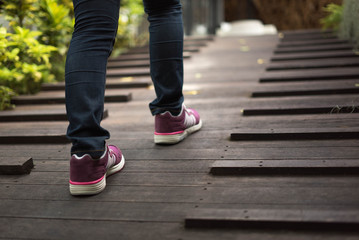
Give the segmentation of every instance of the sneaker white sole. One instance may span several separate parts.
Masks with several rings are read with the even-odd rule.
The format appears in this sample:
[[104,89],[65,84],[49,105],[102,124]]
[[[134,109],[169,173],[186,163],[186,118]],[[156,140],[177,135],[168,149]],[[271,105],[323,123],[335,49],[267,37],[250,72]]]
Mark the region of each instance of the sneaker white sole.
[[193,133],[201,129],[202,125],[202,121],[200,120],[201,121],[197,124],[189,128],[188,128],[183,132],[178,134],[166,135],[159,135],[155,134],[154,137],[154,142],[157,144],[175,144],[182,141],[183,140],[188,136]]
[[103,178],[99,181],[93,184],[69,184],[70,193],[73,195],[93,195],[97,194],[101,192],[105,189],[106,185],[106,178],[120,171],[124,168],[125,163],[125,159],[123,155],[122,154],[121,162],[116,165],[115,165],[108,169]]

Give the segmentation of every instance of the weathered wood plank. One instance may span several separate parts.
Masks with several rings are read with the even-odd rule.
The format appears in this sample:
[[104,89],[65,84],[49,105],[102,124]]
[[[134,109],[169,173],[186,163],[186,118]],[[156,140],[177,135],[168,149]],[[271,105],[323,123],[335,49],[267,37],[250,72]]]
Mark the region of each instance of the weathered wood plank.
[[279,188],[275,186],[253,187],[245,187],[239,188],[235,185],[231,186],[221,186],[217,187],[205,185],[206,186],[132,186],[118,185],[114,184],[115,175],[107,179],[108,186],[102,194],[87,198],[75,198],[68,193],[68,183],[53,185],[42,185],[34,184],[21,185],[5,184],[0,186],[1,194],[0,199],[29,200],[66,201],[81,201],[84,205],[89,202],[137,202],[186,203],[191,203],[234,204],[247,203],[286,205],[292,204],[301,205],[309,205],[313,206],[320,205],[331,205],[346,206],[354,209],[358,208],[359,193],[356,186],[348,187],[344,185],[336,187],[310,187],[312,186],[301,187],[283,186]]
[[[142,61],[144,60],[149,61],[150,59],[149,54],[135,54],[133,55],[121,55],[117,57],[113,58],[111,58],[108,60],[109,62],[116,61]],[[191,57],[191,53],[185,52],[183,54],[183,59],[189,59]]]
[[237,122],[232,129],[293,129],[298,128],[302,129],[317,128],[336,128],[340,129],[345,128],[354,128],[358,127],[359,114],[321,114],[319,115],[296,115],[274,116],[257,116],[241,118]]
[[[97,201],[85,203],[88,206],[84,206],[83,202],[74,200],[70,201],[50,201],[38,200],[34,201],[30,200],[11,200],[5,199],[0,201],[2,207],[3,206],[1,217],[18,218],[38,218],[51,220],[58,219],[69,220],[74,219],[86,221],[105,221],[109,222],[113,221],[136,222],[160,222],[165,223],[174,222],[181,223],[188,211],[195,209],[197,205],[190,203],[184,203],[180,204],[172,203],[121,202],[121,205],[117,202],[105,202],[101,203]],[[223,208],[227,207],[234,210],[242,209],[245,210],[252,206],[250,204],[229,206],[222,204],[211,205],[207,204],[201,204],[201,208],[206,207],[210,208],[215,206],[219,208]],[[265,207],[282,210],[278,205],[266,205],[264,206],[256,206],[265,211]],[[288,210],[294,210],[296,209],[287,204]],[[298,205],[294,207],[303,209],[305,206]],[[104,211],[104,209],[116,209],[116,211]],[[51,209],[64,209],[61,211],[51,211]]]
[[[156,169],[156,166],[164,167],[154,160],[141,161],[127,161],[125,170],[107,182],[108,186],[154,186],[163,187],[174,186],[179,187],[200,186],[205,187],[209,186],[218,187],[228,187],[228,185],[237,184],[244,188],[270,187],[275,186],[278,188],[291,186],[292,188],[301,187],[314,187],[318,188],[330,186],[334,188],[343,186],[356,188],[358,184],[358,176],[354,174],[345,175],[338,177],[338,174],[317,176],[309,175],[295,174],[291,176],[284,174],[270,176],[270,181],[268,181],[268,174],[261,173],[257,175],[249,174],[243,174],[238,177],[238,172],[232,175],[227,174],[219,177],[212,174],[208,174],[209,168],[214,161],[206,162],[206,167],[196,172],[191,170],[187,171],[183,169],[176,171],[171,169],[161,170]],[[17,185],[63,185],[67,183],[69,179],[69,160],[65,159],[61,161],[50,160],[42,161],[34,159],[35,166],[30,175],[23,176],[17,175],[12,176],[0,177],[0,184]],[[235,160],[240,162],[244,161],[257,162],[271,162],[272,160]],[[200,166],[191,161],[187,168],[193,167],[198,169]],[[141,168],[140,163],[147,162],[146,166],[151,170],[148,171],[144,170],[145,166]],[[341,159],[340,161],[357,161],[357,159]],[[330,159],[325,161],[339,161],[338,159]],[[151,167],[151,163],[157,164],[155,167]],[[274,160],[272,161],[283,161],[285,162],[289,160]],[[234,160],[221,160],[222,161],[234,161]],[[304,161],[302,160],[290,160],[291,161]],[[176,166],[180,165],[178,160]],[[168,161],[166,165],[170,165]],[[312,181],[315,177],[315,182]]]
[[[136,78],[129,80],[124,79],[126,80],[120,78],[119,80],[112,79],[107,81],[106,84],[106,89],[117,89],[136,88],[145,88],[151,85],[151,80],[148,78]],[[41,91],[64,91],[65,89],[65,83],[63,82],[58,82],[60,83],[44,84],[42,86]]]
[[115,62],[117,61],[112,61],[108,62],[107,67],[107,69],[127,68],[149,68],[150,66],[150,61],[145,60],[143,61],[128,61],[130,62],[121,61]]
[[357,108],[358,104],[357,95],[345,94],[347,95],[313,96],[295,96],[276,98],[254,98],[249,102],[245,103],[242,111],[241,111],[244,116],[255,115],[269,115],[292,114],[298,115],[299,114],[320,114],[343,113],[357,113],[359,109]]
[[107,78],[124,77],[137,77],[150,76],[150,69],[148,68],[133,68],[131,69],[108,69],[106,75]]
[[332,32],[323,32],[311,31],[313,32],[301,33],[281,33],[280,36],[280,41],[283,42],[295,41],[302,40],[308,40],[327,39],[337,39],[338,37]]
[[[288,231],[277,233],[270,231],[242,231],[238,230],[224,231],[220,229],[212,229],[207,231],[195,230],[184,230],[183,223],[171,222],[154,222],[120,221],[82,221],[78,219],[54,219],[24,218],[15,217],[13,218],[0,218],[0,228],[3,238],[10,239],[43,239],[45,235],[47,239],[82,239],[95,240],[106,236],[114,238],[129,239],[178,239],[195,240],[202,239],[211,240],[250,239],[258,239],[269,240],[273,238],[274,233],[276,240],[285,240],[292,239],[303,240],[313,238],[313,233],[301,233]],[[357,235],[347,235],[343,236],[343,233],[333,233],[329,234],[315,234],[315,239],[320,240],[337,239],[356,240]],[[41,226],[41,228],[34,228],[34,226]],[[21,229],[21,231],[14,231],[14,229]]]
[[[185,39],[183,44],[184,50],[184,52],[189,52],[194,51],[199,48],[207,46],[207,44],[209,40],[200,40],[202,39],[196,40],[194,41]],[[147,45],[131,48],[126,52],[122,54],[142,53],[148,53],[149,51],[149,46],[147,43]],[[212,38],[211,42],[213,40]]]
[[325,34],[325,33],[323,34],[302,34],[294,36],[284,36],[284,37],[279,39],[281,43],[282,41],[283,43],[295,41],[301,40],[305,40],[308,41],[326,39],[338,39],[338,37],[336,35],[328,33],[329,34]]
[[283,35],[283,37],[295,37],[293,38],[299,37],[303,35],[321,35],[330,34],[334,34],[334,31],[330,29],[322,30],[324,29],[317,29],[313,28],[315,29],[307,29],[289,30],[285,30],[280,32],[281,35]]
[[359,139],[359,128],[340,129],[338,128],[329,129],[323,128],[319,128],[303,129],[297,128],[295,129],[269,129],[271,130],[263,129],[245,129],[240,132],[231,134],[231,140],[243,141],[244,140],[250,141],[259,140],[294,140],[327,139]]
[[342,44],[323,45],[311,46],[304,46],[288,47],[284,47],[278,48],[274,50],[274,54],[297,53],[302,52],[320,52],[324,51],[343,50],[350,50],[354,48],[355,47],[351,44],[345,43]]
[[277,45],[277,48],[288,47],[297,47],[306,46],[329,45],[336,44],[349,43],[349,41],[348,40],[340,39],[319,39],[317,40],[299,40],[295,41],[295,40],[288,42],[282,42]]
[[[65,111],[20,111],[14,110],[16,111],[4,111],[0,112],[0,122],[15,122],[34,121],[67,121],[67,115]],[[106,119],[108,116],[108,109],[105,109],[103,115],[103,119]]]
[[357,210],[349,211],[336,211],[304,210],[300,209],[296,210],[278,209],[252,209],[244,210],[222,209],[198,209],[193,211],[185,218],[185,227],[198,227],[225,228],[232,227],[242,229],[254,228],[257,229],[296,229],[321,231],[330,229],[332,231],[344,231],[346,230],[358,232],[359,226],[359,213]]
[[338,114],[359,113],[359,109],[355,106],[351,105],[325,106],[315,106],[317,104],[313,104],[314,106],[310,107],[311,106],[305,107],[290,107],[272,108],[266,107],[268,108],[259,108],[243,109],[242,113],[244,117],[245,116],[249,116],[270,115],[288,115],[311,114],[333,114],[331,113]]
[[320,52],[306,53],[296,53],[277,55],[270,58],[271,61],[281,61],[302,60],[321,59],[336,58],[344,58],[342,57],[348,58],[352,57],[355,58],[359,56],[354,52],[350,50],[339,50],[337,51]]
[[[258,159],[285,160],[292,159],[296,160],[301,159],[320,159],[324,160],[331,159],[356,159],[359,153],[358,140],[356,139],[350,140],[346,139],[338,140],[312,140],[302,141],[298,140],[288,141],[228,141],[230,132],[228,132],[226,137],[223,141],[228,142],[228,146],[220,147],[216,149],[192,148],[189,150],[186,148],[170,148],[154,149],[147,145],[140,151],[136,148],[132,147],[128,148],[122,148],[127,139],[109,141],[110,143],[118,145],[123,152],[126,159],[133,161],[139,161],[137,165],[146,160],[150,162],[152,161],[159,161],[165,165],[161,168],[175,171],[182,171],[179,169],[172,169],[182,164],[174,164],[174,166],[166,166],[176,161],[183,161],[184,168],[191,168],[191,162],[187,162],[195,159],[203,164],[208,163],[208,167],[214,160],[223,159],[231,160],[240,159]],[[0,148],[4,157],[23,157],[25,152],[37,161],[53,160],[56,161],[68,161],[70,150],[70,144],[63,145],[66,149],[45,149],[44,146],[51,146],[53,145],[39,145],[29,144],[29,148],[21,144],[12,145],[13,150],[8,148],[9,144],[1,144]],[[138,170],[144,171],[145,165]]]
[[359,66],[359,57],[357,58],[352,58],[322,59],[306,60],[290,61],[286,62],[282,61],[278,62],[273,62],[267,65],[266,69],[267,71],[284,70],[306,69],[325,68],[329,68],[350,67],[355,67]]
[[27,135],[23,136],[19,135],[1,135],[0,138],[0,144],[56,144],[69,143],[70,141],[71,140],[67,139],[66,135],[54,135],[46,134],[48,135],[42,134],[37,135],[33,134],[35,135]]
[[[358,118],[346,118],[346,117],[354,115],[358,117],[359,115],[355,114],[351,114],[341,115],[334,114],[337,118],[329,119],[331,118],[324,118],[324,116],[331,116],[329,115],[314,115],[274,116],[270,117],[266,116],[259,116],[244,118],[238,123],[232,132],[236,132],[237,131],[246,133],[248,128],[248,132],[255,132],[255,129],[259,129],[259,133],[264,133],[267,131],[290,133],[291,132],[298,132],[302,131],[307,132],[315,131],[323,132],[331,130],[331,129],[336,132],[340,132],[341,129],[345,129],[350,130],[357,129],[358,125]],[[294,117],[298,117],[298,119],[292,118]]]
[[355,86],[351,87],[340,86],[333,88],[328,88],[324,89],[320,88],[314,89],[298,89],[288,90],[266,91],[256,91],[252,93],[251,97],[271,97],[292,96],[299,96],[318,95],[322,95],[343,94],[354,94],[359,93],[359,87],[355,87]]
[[184,37],[184,41],[185,43],[200,42],[206,41],[206,42],[210,41],[214,41],[216,37],[213,35],[208,35],[204,36],[186,36]]
[[29,174],[34,166],[33,161],[33,159],[28,157],[16,157],[14,158],[0,157],[0,175],[14,175]]
[[294,81],[304,81],[327,80],[331,80],[354,79],[359,79],[359,68],[355,67],[345,67],[347,68],[331,69],[321,69],[299,70],[277,71],[272,71],[264,73],[260,78],[259,82],[273,82]]
[[[149,54],[149,48],[147,47],[148,48],[144,47],[146,48],[131,49],[127,52],[121,54],[121,56],[131,55],[142,54]],[[193,46],[184,45],[183,48],[183,52],[186,53],[186,52],[191,53],[196,53],[200,51],[199,47]]]
[[[16,105],[23,105],[44,104],[64,104],[65,102],[65,94],[63,91],[53,92],[49,92],[51,91],[47,92],[40,93],[36,95],[24,95],[18,96],[13,98],[11,102]],[[121,94],[115,93],[107,93],[105,96],[105,102],[127,102],[131,100],[132,98],[132,94],[130,93],[125,93]]]
[[331,175],[335,176],[338,175],[359,175],[359,160],[322,160],[313,159],[309,160],[222,160],[214,162],[211,167],[210,173],[214,175],[234,175],[238,176],[259,175],[285,175],[289,176],[302,175],[318,175],[316,176]]

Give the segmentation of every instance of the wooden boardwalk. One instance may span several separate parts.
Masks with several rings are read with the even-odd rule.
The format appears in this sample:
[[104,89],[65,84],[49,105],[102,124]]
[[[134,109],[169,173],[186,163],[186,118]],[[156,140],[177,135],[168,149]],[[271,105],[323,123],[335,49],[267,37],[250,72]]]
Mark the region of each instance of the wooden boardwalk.
[[[148,75],[137,75],[148,71],[148,60],[142,50],[124,56],[124,61],[111,61],[106,95],[119,97],[105,103],[106,115],[102,125],[112,133],[110,143],[120,146],[127,161],[125,168],[121,173],[109,178],[104,193],[90,197],[72,197],[68,190],[70,144],[63,138],[68,124],[64,120],[64,106],[61,101],[49,103],[40,102],[17,106],[15,111],[0,113],[0,222],[0,239],[227,239],[359,239],[359,141],[358,86],[359,82],[358,55],[348,48],[349,43],[315,31],[309,34],[286,32],[282,40],[275,36],[217,38],[213,41],[203,40],[196,42],[199,52],[191,49],[185,63],[185,86],[186,104],[198,110],[203,120],[203,129],[175,146],[158,146],[153,143],[154,120],[148,109],[148,102],[155,98]],[[44,91],[34,98],[43,100],[46,95],[62,99],[63,85],[44,86]],[[51,114],[58,117],[49,119]],[[316,45],[320,49],[313,52]]]

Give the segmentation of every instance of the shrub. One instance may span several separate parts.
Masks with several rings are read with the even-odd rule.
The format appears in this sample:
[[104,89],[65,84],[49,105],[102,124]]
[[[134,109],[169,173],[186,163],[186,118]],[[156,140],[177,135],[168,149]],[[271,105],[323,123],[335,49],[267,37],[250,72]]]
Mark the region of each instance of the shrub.
[[4,86],[0,86],[0,110],[4,110],[9,109],[14,107],[13,103],[12,105],[11,102],[11,98],[16,95],[14,91],[11,89]]
[[114,57],[125,51],[129,48],[137,46],[142,44],[147,41],[148,37],[148,33],[144,34],[140,34],[138,31],[138,27],[143,19],[144,12],[143,7],[142,0],[123,0],[121,2],[120,15],[118,23],[118,28],[115,45],[113,50],[112,57]]
[[13,27],[14,33],[8,33],[5,27],[0,27],[0,58],[1,62],[0,69],[0,84],[9,88],[20,94],[35,93],[40,89],[41,83],[53,81],[54,77],[50,72],[51,66],[49,59],[52,52],[57,50],[55,47],[42,44],[36,39],[41,33],[37,31],[32,31],[18,26],[14,28]]
[[37,9],[35,5],[36,1],[38,0],[4,0],[3,2],[4,6],[2,7],[1,11],[5,17],[5,20],[9,21],[9,25],[13,27],[19,26],[22,27],[30,27],[33,19],[36,17],[36,13]]
[[67,50],[70,41],[73,28],[73,22],[70,16],[70,9],[66,6],[61,4],[56,0],[38,0],[38,15],[34,20],[34,24],[41,33],[39,41],[44,44],[54,46],[59,50],[54,52],[50,58],[50,61],[52,65],[51,73],[54,74],[57,81],[61,81],[64,80],[64,68]]

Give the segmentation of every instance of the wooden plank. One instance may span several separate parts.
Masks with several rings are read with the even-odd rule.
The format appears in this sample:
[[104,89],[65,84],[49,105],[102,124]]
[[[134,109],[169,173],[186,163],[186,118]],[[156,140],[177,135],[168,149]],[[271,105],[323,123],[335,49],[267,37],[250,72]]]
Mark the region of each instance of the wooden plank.
[[[283,96],[295,96],[318,95],[341,94],[350,94],[349,92],[357,93],[357,89],[359,89],[359,80],[353,80],[346,80],[334,81],[330,80],[328,81],[324,81],[300,82],[292,82],[266,83],[268,84],[262,83],[252,92],[252,97],[258,97]],[[352,95],[354,100],[356,95]]]
[[130,69],[108,69],[107,72],[106,76],[107,78],[122,77],[135,77],[150,76],[150,69],[148,68],[134,68]]
[[324,51],[343,50],[350,50],[354,48],[355,47],[351,44],[345,43],[341,44],[323,45],[309,46],[305,46],[287,47],[283,47],[275,49],[274,52],[276,54],[294,53],[301,52],[320,52]]
[[[153,203],[140,203],[122,202],[120,207],[117,202],[107,202],[102,205],[97,202],[87,202],[86,207],[92,210],[85,212],[84,205],[81,201],[46,201],[40,200],[36,201],[20,200],[14,200],[12,203],[11,200],[0,200],[1,203],[4,208],[2,212],[2,217],[6,216],[9,217],[20,217],[24,216],[51,219],[75,219],[93,221],[127,221],[164,222],[180,222],[185,209],[192,206],[188,204],[177,205],[173,204]],[[45,211],[39,210],[45,207],[47,210],[54,209],[63,209],[63,211],[56,213],[49,211]],[[103,209],[116,209],[116,211],[103,211]],[[26,204],[26,206],[24,205],[22,209],[20,204]]]
[[[149,51],[148,47],[146,48],[131,49],[127,52],[125,52],[121,54],[123,56],[128,55],[145,54],[149,54]],[[201,50],[197,47],[184,45],[183,52],[186,53],[196,53],[200,51]]]
[[307,40],[307,41],[323,39],[335,39],[339,38],[335,35],[333,34],[304,34],[300,36],[285,36],[282,38],[280,38],[280,42],[284,43],[289,42],[301,40]]
[[[271,240],[275,234],[275,240],[302,239],[313,239],[313,235],[316,240],[341,239],[354,240],[358,235],[347,236],[343,236],[343,233],[331,233],[330,236],[326,233],[321,234],[305,232],[300,233],[287,231],[278,233],[273,233],[273,231],[260,231],[256,232],[250,231],[224,231],[220,229],[213,229],[204,231],[200,230],[185,230],[183,226],[183,218],[180,223],[176,222],[162,222],[126,221],[122,220],[116,221],[111,221],[107,220],[99,221],[94,220],[90,221],[85,221],[77,218],[71,219],[61,219],[51,218],[51,219],[11,217],[6,218],[0,218],[0,230],[4,239],[85,239],[92,240],[104,238],[106,236],[123,239],[145,239],[149,240],[162,239],[178,239],[193,240],[204,239],[208,240],[249,239],[254,239]],[[34,228],[34,226],[42,226],[38,228]]]
[[280,40],[282,42],[294,41],[301,40],[307,40],[326,39],[336,39],[338,38],[335,34],[334,32],[323,32],[311,31],[313,32],[309,32],[305,33],[306,32],[298,33],[283,33],[283,32],[279,34]]
[[[133,55],[121,55],[117,57],[113,58],[111,58],[108,60],[109,62],[118,61],[145,61],[143,60],[149,61],[150,59],[149,54],[135,54]],[[191,57],[191,53],[185,52],[183,54],[183,59],[189,59]]]
[[[110,79],[106,81],[106,89],[118,89],[137,88],[145,88],[151,85],[151,80],[148,78],[138,78],[128,79],[126,78],[124,79],[121,78],[117,80],[113,79]],[[65,89],[65,83],[63,82],[57,82],[59,83],[44,84],[42,85],[41,90],[42,91],[64,91]]]
[[196,209],[187,215],[185,219],[185,226],[189,228],[197,227],[216,228],[231,228],[246,229],[250,228],[259,229],[280,229],[282,230],[295,229],[323,231],[323,230],[338,231],[344,231],[346,230],[358,232],[359,226],[359,210],[346,211],[326,210],[328,211],[318,210],[305,210],[299,209],[295,210],[281,209],[246,209],[242,210],[228,209]]
[[[68,121],[66,112],[64,111],[50,111],[52,112],[44,111],[20,111],[14,110],[16,111],[4,111],[0,112],[0,122],[14,122],[35,121]],[[108,116],[108,109],[105,109],[103,115],[103,119],[106,119]]]
[[269,116],[260,116],[240,118],[236,124],[235,124],[233,129],[248,129],[264,128],[269,129],[286,129],[299,128],[303,129],[316,128],[347,128],[358,127],[359,114],[323,114],[319,115],[301,115]]
[[282,37],[296,37],[304,35],[319,35],[328,34],[332,34],[336,33],[332,30],[330,29],[322,30],[324,29],[299,29],[297,30],[285,30],[280,32],[279,34],[284,36]]
[[303,60],[293,61],[283,62],[285,61],[277,62],[273,62],[267,65],[266,69],[267,71],[284,70],[306,69],[321,68],[328,68],[349,67],[355,67],[359,66],[359,57],[357,58],[347,58],[329,59],[325,59]]
[[[207,42],[209,41],[213,41],[215,39],[211,38],[202,38],[192,39],[185,37],[187,38],[184,38],[183,46],[184,48],[184,52],[186,52],[187,48],[190,52],[192,48],[196,48],[203,47],[207,46]],[[131,48],[126,52],[123,54],[132,53],[136,53],[146,51],[147,51],[148,54],[149,45],[148,44],[144,44],[146,45]]]
[[117,61],[112,61],[108,62],[107,67],[107,69],[122,68],[149,68],[150,66],[150,61],[145,60],[143,61],[127,61],[129,62],[124,61],[120,61],[116,62]]
[[330,139],[359,139],[359,128],[348,128],[344,129],[336,128],[316,128],[306,129],[296,128],[294,129],[244,129],[238,133],[231,133],[231,140],[242,141],[267,140],[293,140]]
[[29,174],[34,166],[33,161],[33,159],[28,157],[18,157],[12,158],[0,157],[0,175],[14,175]]
[[348,40],[340,39],[319,39],[317,40],[301,40],[286,42],[282,42],[277,45],[277,48],[288,47],[294,47],[309,46],[328,45],[336,44],[349,43],[349,41]]
[[305,107],[293,107],[271,108],[261,108],[243,109],[242,113],[244,117],[245,116],[249,116],[270,115],[288,115],[311,114],[329,114],[333,113],[337,114],[340,113],[344,114],[351,113],[359,113],[359,109],[356,107],[352,105],[344,105],[338,106],[332,105],[334,106],[320,106],[314,107],[316,106],[309,107],[311,106]]
[[[202,164],[203,168],[210,166],[214,160],[222,159],[233,160],[238,159],[245,160],[254,159],[277,160],[320,159],[324,160],[333,159],[356,159],[359,153],[358,139],[327,140],[309,140],[305,141],[301,140],[285,141],[228,141],[230,132],[226,133],[228,137],[224,136],[222,130],[222,137],[227,142],[229,146],[219,146],[216,150],[199,148],[190,150],[188,154],[185,148],[180,149],[164,148],[152,150],[151,145],[146,145],[141,151],[137,148],[123,148],[123,143],[128,139],[122,139],[122,141],[111,139],[110,143],[114,143],[119,146],[123,150],[125,158],[135,162],[138,167],[144,160],[155,165],[146,167],[147,163],[137,169],[140,172],[144,172],[147,168],[152,171],[156,171],[155,166],[163,164],[163,167],[158,167],[159,171],[163,169],[174,172],[182,172],[193,167],[194,172],[197,168],[190,162],[194,159]],[[34,143],[27,146],[23,144],[18,144],[14,145],[8,144],[4,144],[0,145],[1,152],[3,157],[24,157],[24,152],[33,157],[35,161],[68,161],[71,144],[63,144],[63,148],[50,148],[54,145],[37,145]],[[183,165],[176,162],[177,161],[183,161]],[[194,140],[188,142],[196,142],[196,138]],[[157,160],[160,163],[152,163]],[[175,162],[172,167],[171,162]],[[125,136],[126,132],[121,134]],[[203,172],[202,170],[197,172]]]
[[[23,95],[15,97],[12,100],[12,104],[19,105],[24,105],[45,104],[64,104],[65,102],[65,93],[61,91],[57,92],[53,92],[48,91],[50,92],[43,92],[36,95]],[[108,92],[105,96],[105,102],[127,102],[131,100],[132,98],[132,94],[130,93],[118,94],[108,94]]]
[[[127,161],[125,170],[113,178],[109,179],[109,186],[139,186],[156,187],[180,186],[184,187],[189,186],[198,186],[227,187],[229,183],[235,183],[247,188],[266,187],[276,186],[278,188],[292,186],[293,188],[298,187],[309,187],[324,188],[329,186],[334,187],[339,187],[343,186],[355,188],[358,183],[358,176],[351,174],[341,176],[336,173],[330,175],[325,174],[315,177],[315,184],[313,181],[313,175],[303,174],[296,174],[289,176],[284,173],[272,176],[270,182],[268,182],[268,174],[263,173],[264,171],[259,174],[242,174],[242,177],[232,176],[239,173],[230,174],[225,174],[220,178],[212,174],[208,174],[208,168],[213,162],[206,162],[201,171],[194,172],[188,171],[157,170],[156,166],[163,167],[164,164],[158,165],[152,167],[150,163],[159,163],[156,161],[141,160],[143,161]],[[63,185],[67,183],[69,179],[69,163],[68,156],[62,160],[46,160],[34,159],[35,167],[29,176],[12,176],[0,177],[0,184],[21,185]],[[235,161],[266,162],[270,162],[273,160],[236,160]],[[136,168],[141,168],[140,163],[144,163],[151,170],[147,172],[143,166],[141,171]],[[341,159],[341,161],[356,161],[359,159]],[[198,167],[194,160],[188,166]],[[338,161],[338,159],[328,159],[322,161]],[[174,161],[178,165],[182,161]],[[234,161],[234,160],[220,160],[223,161]],[[290,160],[293,161],[305,161],[303,160]],[[166,165],[171,165],[168,160]],[[290,161],[284,159],[283,162]],[[312,161],[317,161],[314,159],[309,159]]]
[[[100,238],[104,238],[104,236],[112,236],[116,238],[127,239],[154,239],[159,238],[163,239],[177,232],[180,235],[190,236],[192,235],[185,234],[177,222],[146,222],[106,220],[81,220],[79,217],[71,219],[67,219],[47,218],[47,219],[32,217],[34,218],[18,217],[11,218],[9,217],[0,217],[1,227],[0,225],[1,236],[5,239],[85,239],[92,240]],[[185,239],[194,240],[193,236]],[[37,229],[33,226],[42,226]],[[196,233],[195,236],[203,235]],[[19,229],[16,231],[13,229]]]
[[[327,160],[328,159],[341,159],[356,158],[359,153],[359,149],[356,147],[323,147],[319,145],[317,148],[309,147],[290,147],[284,148],[278,145],[270,148],[266,147],[254,147],[243,151],[242,143],[247,143],[248,141],[259,142],[256,140],[243,140],[237,141],[238,145],[234,148],[218,149],[191,149],[188,153],[183,149],[178,149],[174,150],[170,149],[164,149],[160,151],[152,151],[148,149],[145,151],[139,151],[136,149],[126,150],[125,155],[128,159],[135,160],[141,160],[145,159],[152,160],[166,160],[170,161],[177,160],[187,160],[194,159],[211,161],[221,159],[233,160],[238,159],[271,159],[276,160],[287,159],[311,159],[315,158]],[[324,139],[327,140],[332,140],[333,142],[347,140],[349,139],[342,139],[334,141],[331,139]],[[301,139],[296,139],[291,141],[297,142]],[[311,141],[316,139],[305,140],[307,141]],[[352,140],[359,140],[356,138]],[[280,140],[284,141],[285,139]]]
[[348,68],[330,69],[317,69],[303,70],[273,71],[267,72],[260,77],[260,82],[273,82],[294,81],[303,81],[326,80],[330,80],[353,79],[359,79],[359,68],[355,67],[346,67]]
[[296,96],[276,98],[254,98],[250,101],[244,104],[243,103],[244,107],[241,111],[244,116],[257,115],[269,115],[292,114],[296,115],[301,114],[319,114],[342,113],[358,113],[357,102],[357,95],[345,94],[347,95],[339,95],[317,96]]
[[[308,174],[296,173],[288,176],[287,172],[281,172],[280,174],[264,173],[269,171],[265,170],[257,174],[245,172],[233,172],[233,174],[226,169],[226,173],[221,174],[218,170],[218,174],[208,174],[208,168],[213,162],[207,162],[205,168],[199,172],[176,171],[157,171],[154,166],[152,171],[136,171],[134,164],[138,161],[128,161],[126,164],[126,170],[123,171],[114,178],[109,179],[109,186],[130,186],[164,187],[173,186],[181,187],[192,186],[197,186],[226,187],[230,183],[235,183],[247,188],[266,187],[276,186],[278,188],[292,186],[293,188],[298,187],[309,187],[324,188],[329,186],[334,187],[338,187],[343,186],[355,188],[358,183],[358,175],[350,172],[342,175],[337,173],[330,174],[319,174],[316,172],[315,176]],[[0,184],[19,185],[63,185],[67,183],[69,179],[69,163],[68,158],[56,161],[52,160],[38,160],[34,159],[36,166],[31,173],[32,174],[25,177],[16,175],[12,176],[0,177]],[[234,161],[266,162],[271,160],[236,160]],[[156,161],[147,161],[146,166],[151,167],[151,163],[156,163]],[[358,159],[342,159],[342,161],[355,161]],[[335,159],[323,161],[338,161]],[[305,161],[303,160],[290,160],[292,161]],[[220,160],[223,161],[233,161],[235,160]],[[267,182],[270,175],[271,181]],[[313,176],[316,180],[313,184]],[[220,178],[215,175],[222,175]],[[145,160],[140,162],[145,164]],[[285,162],[289,160],[279,160]],[[196,167],[196,163],[192,165]]]
[[0,138],[0,144],[53,144],[70,143],[70,140],[64,134],[60,135],[48,134],[42,134],[34,135],[36,134],[32,135],[26,135],[22,136],[16,135],[1,135]]
[[[352,184],[348,187],[344,183],[334,187],[326,186],[327,187],[308,186],[297,187],[287,186],[274,186],[262,185],[258,187],[254,186],[246,186],[240,189],[236,184],[225,186],[198,186],[152,186],[124,185],[116,180],[116,175],[108,178],[106,190],[99,195],[89,198],[81,198],[84,207],[88,210],[86,203],[95,201],[100,202],[115,202],[119,203],[124,202],[161,203],[192,203],[233,204],[248,203],[280,205],[309,205],[316,207],[321,205],[334,206],[345,206],[356,209],[358,204],[359,194],[357,187]],[[61,184],[51,184],[47,185],[29,184],[24,185],[10,184],[4,184],[0,185],[1,194],[0,199],[29,200],[66,201],[78,201],[68,193],[68,182]]]
[[[53,201],[39,200],[35,201],[27,200],[15,200],[3,199],[5,200],[0,200],[1,206],[4,206],[1,217],[18,218],[24,217],[25,218],[58,219],[70,220],[75,219],[86,221],[104,221],[151,222],[174,222],[181,223],[188,210],[192,210],[196,205],[188,203],[176,204],[171,203],[121,202],[103,202],[95,201],[91,202],[89,201],[85,204],[81,201],[72,200],[68,201]],[[214,206],[221,208],[228,207],[235,210],[251,207],[247,203],[244,207],[238,204],[232,207],[224,204],[217,204]],[[275,205],[271,208],[280,210],[282,209]],[[104,211],[104,209],[116,209],[116,211]],[[62,209],[62,211],[51,211],[51,209]],[[214,207],[207,204],[200,204],[208,207]],[[285,206],[291,209],[296,210],[289,206]],[[301,205],[295,207],[303,208]],[[86,211],[86,208],[92,211]],[[268,207],[272,206],[264,206]]]
[[358,57],[358,54],[350,50],[339,50],[337,51],[320,52],[302,53],[296,53],[286,54],[276,55],[270,58],[271,61],[285,61],[300,60],[321,59],[336,58],[340,58],[347,57],[345,58],[354,57]]
[[311,159],[309,160],[224,160],[216,161],[211,165],[210,173],[214,175],[235,175],[239,176],[258,175],[285,175],[289,176],[302,175],[321,175],[319,176],[328,175],[359,175],[359,159],[349,160],[323,160]]
[[207,35],[205,36],[186,36],[184,37],[184,41],[185,43],[198,42],[209,41],[213,41],[215,40],[215,36],[211,35]]
[[257,91],[253,92],[251,96],[254,97],[271,97],[292,96],[300,96],[317,95],[321,95],[342,94],[354,94],[359,93],[359,87],[347,87],[339,86],[341,87],[322,89],[301,89],[295,90],[297,89],[289,90],[265,91]]

